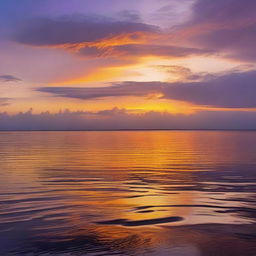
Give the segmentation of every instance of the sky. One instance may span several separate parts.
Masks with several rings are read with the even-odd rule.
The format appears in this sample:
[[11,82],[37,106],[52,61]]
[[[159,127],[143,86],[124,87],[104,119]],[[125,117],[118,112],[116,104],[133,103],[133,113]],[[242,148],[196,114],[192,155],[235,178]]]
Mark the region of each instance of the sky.
[[128,0],[0,0],[0,130],[29,130],[132,129],[256,129],[256,0],[250,0]]

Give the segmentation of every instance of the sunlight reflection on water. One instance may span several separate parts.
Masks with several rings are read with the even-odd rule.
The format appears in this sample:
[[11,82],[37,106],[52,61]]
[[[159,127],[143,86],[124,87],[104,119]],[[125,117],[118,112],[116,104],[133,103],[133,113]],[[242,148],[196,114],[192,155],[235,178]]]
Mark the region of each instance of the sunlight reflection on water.
[[1,255],[152,255],[255,255],[256,184],[256,132],[178,131],[122,131],[118,132],[0,132],[1,183],[0,190],[0,249]]

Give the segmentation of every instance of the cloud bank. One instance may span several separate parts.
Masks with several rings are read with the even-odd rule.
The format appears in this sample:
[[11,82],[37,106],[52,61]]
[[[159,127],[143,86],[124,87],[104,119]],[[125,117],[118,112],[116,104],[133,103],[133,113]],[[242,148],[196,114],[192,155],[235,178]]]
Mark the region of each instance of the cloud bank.
[[177,115],[166,113],[154,112],[150,112],[142,114],[133,114],[124,109],[113,108],[115,109],[96,112],[72,112],[67,110],[56,114],[53,114],[46,112],[39,114],[34,114],[30,111],[14,115],[10,115],[6,113],[0,113],[0,130],[83,130],[111,130],[134,129],[256,129],[256,112],[246,112],[232,111],[231,113],[228,111],[203,111],[190,115],[185,115],[181,114]]

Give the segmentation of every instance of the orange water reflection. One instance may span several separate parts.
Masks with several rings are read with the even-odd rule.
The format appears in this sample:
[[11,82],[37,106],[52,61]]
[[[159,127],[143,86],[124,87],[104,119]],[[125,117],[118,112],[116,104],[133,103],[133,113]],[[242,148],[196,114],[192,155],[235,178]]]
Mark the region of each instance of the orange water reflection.
[[[176,253],[175,244],[181,246],[183,255],[200,255],[200,251],[208,250],[212,239],[218,240],[210,232],[221,232],[226,237],[222,244],[230,244],[234,239],[242,247],[249,244],[234,236],[235,232],[226,232],[224,226],[233,227],[245,236],[250,236],[255,219],[253,209],[255,209],[255,171],[256,161],[255,157],[256,133],[252,132],[179,132],[171,131],[133,132],[56,132],[0,133],[1,159],[1,176],[0,199],[4,207],[0,211],[0,227],[13,237],[12,232],[22,231],[26,240],[35,239],[41,243],[54,246],[47,252],[56,255],[61,251],[53,251],[64,242],[77,249],[77,243],[112,251],[127,250],[131,247],[135,250],[144,250],[145,255],[159,255],[156,253]],[[212,223],[216,223],[216,229],[212,230]],[[153,250],[145,252],[149,247]],[[34,248],[37,244],[29,245]]]

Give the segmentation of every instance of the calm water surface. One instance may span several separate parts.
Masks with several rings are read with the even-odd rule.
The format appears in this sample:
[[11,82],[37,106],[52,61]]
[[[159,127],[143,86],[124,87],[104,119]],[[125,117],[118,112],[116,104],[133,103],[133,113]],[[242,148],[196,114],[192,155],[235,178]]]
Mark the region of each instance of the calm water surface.
[[220,256],[256,256],[256,132],[198,131],[142,131],[136,132],[122,131],[120,132],[0,132],[0,255],[95,255],[129,255]]

